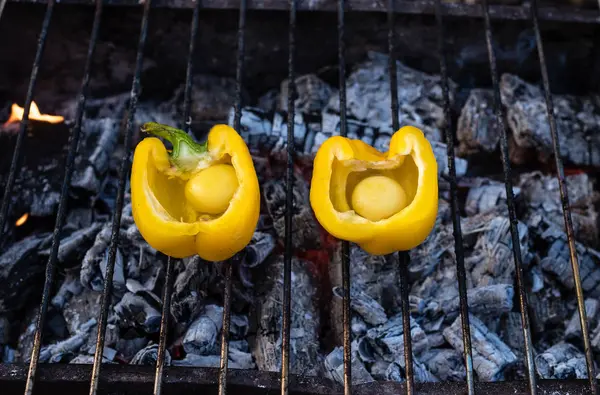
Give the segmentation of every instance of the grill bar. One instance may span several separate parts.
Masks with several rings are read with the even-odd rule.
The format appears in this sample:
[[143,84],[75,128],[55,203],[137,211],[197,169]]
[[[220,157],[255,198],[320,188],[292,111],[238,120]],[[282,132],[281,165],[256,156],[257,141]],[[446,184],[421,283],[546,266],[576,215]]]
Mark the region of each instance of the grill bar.
[[39,69],[44,50],[49,27],[52,17],[54,7],[56,0],[49,0],[46,9],[38,42],[27,91],[24,106],[24,111],[14,149],[8,176],[5,186],[2,203],[0,210],[0,247],[3,243],[3,233],[7,222],[10,203],[10,198],[15,181],[19,171],[19,163],[21,158],[25,136],[29,120],[30,107],[33,100],[33,93],[36,83]]
[[409,291],[408,276],[409,276],[408,267],[410,260],[408,252],[398,252],[398,258],[400,274],[400,281],[401,303],[403,327],[404,347],[406,382],[406,394],[411,395],[415,392],[414,387],[413,359],[410,317]]
[[120,227],[125,190],[129,168],[129,152],[131,148],[131,139],[134,123],[134,118],[140,90],[140,79],[143,62],[143,55],[148,29],[148,22],[151,5],[151,0],[145,0],[137,53],[134,75],[130,97],[129,110],[124,139],[124,155],[120,163],[118,189],[112,224],[110,245],[101,305],[98,327],[98,331],[90,388],[90,395],[95,395],[97,391],[103,355],[107,322],[108,312],[111,300],[111,294],[118,240],[120,235]]
[[450,92],[448,80],[448,69],[446,63],[446,54],[444,42],[445,33],[442,16],[443,10],[441,0],[436,0],[436,21],[438,28],[438,52],[440,59],[440,69],[442,88],[442,93],[444,101],[444,120],[443,133],[446,138],[446,144],[448,159],[448,168],[450,187],[450,207],[452,214],[452,222],[454,238],[454,252],[456,256],[456,275],[458,279],[458,289],[460,305],[460,315],[463,339],[463,350],[465,362],[465,370],[467,382],[467,394],[475,395],[475,380],[473,376],[473,350],[471,344],[471,327],[469,321],[469,308],[467,296],[467,291],[465,267],[465,255],[458,202],[458,184],[456,178],[456,153],[454,147],[454,134],[451,128],[450,101]]
[[531,333],[531,326],[528,311],[529,307],[523,277],[523,267],[516,213],[513,190],[511,168],[508,149],[508,131],[504,122],[505,116],[501,100],[498,73],[489,13],[489,8],[488,1],[484,0],[482,4],[484,11],[485,33],[492,80],[494,99],[494,108],[496,121],[502,133],[500,144],[509,217],[510,221],[510,230],[512,238],[512,245],[515,268],[516,281],[518,290],[524,341],[524,349],[527,372],[527,378],[531,395],[537,394],[535,369]]
[[456,173],[454,136],[451,126],[451,116],[449,86],[449,80],[446,61],[446,55],[444,42],[445,32],[443,21],[441,0],[436,0],[436,20],[438,28],[438,52],[440,59],[440,68],[444,105],[444,120],[443,133],[446,139],[447,146],[448,168],[449,175],[451,208],[453,227],[454,242],[459,288],[460,314],[461,318],[463,345],[468,395],[475,395],[475,385],[473,371],[473,361],[466,284],[466,280],[463,239],[462,234],[460,212],[458,202],[458,190]]
[[[162,299],[161,325],[157,357],[156,372],[154,386],[154,395],[161,395],[162,389],[164,365],[166,353],[165,351],[168,338],[168,330],[170,314],[171,298],[174,281],[173,274],[174,258],[168,256],[165,278],[165,282]],[[190,32],[190,40],[188,57],[187,62],[186,79],[184,93],[184,114],[179,127],[183,129],[189,134],[191,133],[191,92],[193,84],[193,56],[195,53],[195,47],[199,21],[199,13],[201,5],[201,1],[198,1],[193,13]]]
[[224,395],[227,393],[228,354],[229,346],[229,332],[230,324],[231,302],[232,274],[232,264],[231,259],[223,263],[223,266],[225,278],[225,285],[223,305],[223,323],[221,335],[220,364],[218,379],[218,395]]
[[[223,264],[225,279],[225,285],[223,305],[223,325],[221,335],[220,366],[218,384],[218,395],[225,395],[227,391],[228,358],[231,303],[232,273],[232,261],[235,262],[241,257],[238,254]],[[234,112],[233,128],[239,132],[241,125],[242,94],[245,48],[245,35],[247,4],[247,0],[241,0],[239,4],[238,39],[236,77],[236,96],[234,104]]]
[[[40,307],[36,321],[36,329],[25,390],[25,394],[31,394],[34,387],[43,334],[44,324],[55,276],[57,255],[60,244],[60,237],[66,214],[67,194],[71,180],[74,162],[80,136],[81,126],[92,66],[92,60],[95,50],[102,13],[102,0],[97,0],[96,7],[88,51],[84,68],[84,75],[77,103],[75,123],[71,131],[64,176],[60,196],[56,221],[53,233],[50,257],[46,265],[45,280]],[[48,27],[45,20],[43,30]],[[28,104],[25,111],[28,112],[30,104]],[[39,39],[43,46],[42,38]],[[47,22],[51,21],[48,16]],[[24,115],[24,119],[29,117]]]
[[[596,10],[580,10],[570,7],[545,6],[539,10],[539,19],[560,22],[591,23],[600,24],[600,17]],[[490,5],[490,17],[494,19],[515,20],[530,20],[530,5]],[[395,7],[395,12],[404,14],[419,15],[435,13],[435,0],[397,0]],[[481,7],[477,4],[451,3],[443,3],[444,14],[450,16],[474,18],[483,18]],[[386,1],[358,0],[347,0],[347,9],[354,11],[387,12],[388,8]],[[316,2],[309,0],[297,0],[297,11],[319,11],[334,12],[338,10],[335,2]],[[289,7],[288,0],[257,0],[249,3],[249,9],[288,11]],[[183,8],[194,9],[196,0],[154,0],[153,7],[161,8]],[[203,0],[202,5],[203,9],[239,9],[239,0]],[[104,6],[139,6],[139,0],[105,0]],[[94,0],[61,0],[61,4],[83,4],[92,5]],[[11,0],[11,2],[26,3],[37,3],[46,4],[48,0]]]
[[295,150],[294,134],[295,120],[295,100],[296,96],[295,73],[296,0],[289,0],[290,9],[289,14],[288,81],[288,111],[287,134],[287,157],[286,180],[286,198],[284,254],[283,287],[282,326],[282,346],[281,369],[281,385],[280,389],[282,395],[288,395],[289,377],[290,353],[291,319],[291,272],[293,248],[292,242],[293,212],[293,174]]
[[539,24],[537,9],[537,0],[533,0],[532,5],[531,16],[536,38],[536,43],[539,59],[548,118],[553,145],[554,156],[566,231],[575,286],[577,303],[584,346],[590,390],[593,395],[598,393],[594,361],[591,346],[585,307],[583,290],[580,277],[578,258],[576,250],[571,214],[571,210],[561,154],[552,96],[550,89],[547,67]]
[[163,374],[165,362],[166,346],[168,335],[168,330],[170,311],[172,287],[173,287],[173,262],[174,258],[168,256],[165,278],[165,285],[162,297],[162,306],[161,325],[159,337],[159,342],[157,356],[156,369],[153,394],[156,395],[162,394]]
[[[342,269],[343,315],[342,319],[343,323],[343,354],[344,376],[344,395],[350,395],[352,392],[352,379],[351,364],[352,360],[351,339],[351,322],[350,299],[350,258],[349,256],[350,246],[348,241],[342,241],[341,246],[341,261]],[[347,136],[346,99],[346,78],[345,69],[346,65],[345,56],[345,11],[346,5],[345,0],[338,0],[337,4],[338,22],[338,61],[339,83],[340,119],[340,134],[343,138]]]
[[[406,393],[410,395],[414,394],[414,382],[413,363],[412,342],[410,324],[409,290],[408,279],[408,266],[410,259],[408,252],[399,252],[398,257],[401,293],[401,304],[403,324],[404,352],[406,377],[407,381],[406,389]],[[399,109],[397,79],[397,69],[395,53],[395,15],[394,6],[395,0],[388,0],[388,50],[389,54],[388,63],[388,70],[390,78],[391,102],[392,124],[393,130],[396,131],[400,128],[399,121]]]

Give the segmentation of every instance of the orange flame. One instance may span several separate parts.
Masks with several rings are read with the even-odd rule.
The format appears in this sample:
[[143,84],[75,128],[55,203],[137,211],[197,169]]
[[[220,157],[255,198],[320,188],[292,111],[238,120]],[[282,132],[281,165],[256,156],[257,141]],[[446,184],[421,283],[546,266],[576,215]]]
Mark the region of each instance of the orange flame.
[[28,213],[24,213],[15,223],[15,225],[18,227],[24,225],[27,220],[29,216],[29,214]]
[[[64,117],[56,115],[41,114],[39,109],[36,103],[33,100],[30,107],[29,119],[34,120],[51,123],[60,123],[64,121]],[[19,122],[22,120],[24,113],[24,108],[17,105],[18,104],[13,104],[11,108],[11,113],[9,119],[4,123],[4,127],[10,124]]]

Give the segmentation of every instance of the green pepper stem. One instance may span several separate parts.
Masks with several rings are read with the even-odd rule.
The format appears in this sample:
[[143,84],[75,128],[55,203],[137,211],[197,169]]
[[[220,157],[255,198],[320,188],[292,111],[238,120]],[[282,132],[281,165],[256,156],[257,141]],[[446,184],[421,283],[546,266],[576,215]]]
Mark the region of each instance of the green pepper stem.
[[208,141],[201,144],[194,141],[192,137],[182,130],[166,125],[161,124],[154,122],[149,122],[141,125],[141,131],[147,133],[160,137],[172,143],[173,149],[170,154],[170,158],[173,164],[179,169],[185,171],[193,171],[197,166],[199,161],[206,156],[208,149]]

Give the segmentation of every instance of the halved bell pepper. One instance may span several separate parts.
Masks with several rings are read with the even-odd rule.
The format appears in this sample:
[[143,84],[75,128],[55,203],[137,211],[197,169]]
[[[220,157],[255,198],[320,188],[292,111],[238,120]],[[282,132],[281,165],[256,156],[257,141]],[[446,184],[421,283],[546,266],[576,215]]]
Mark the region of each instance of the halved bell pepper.
[[310,194],[311,205],[320,224],[332,235],[339,239],[356,243],[367,252],[374,255],[382,255],[411,249],[423,242],[434,226],[438,208],[438,183],[437,164],[430,144],[420,130],[414,127],[406,126],[397,131],[391,138],[388,152],[382,153],[360,140],[353,140],[339,136],[332,136],[322,144],[315,157]]
[[164,138],[173,144],[172,152],[168,152],[161,140],[154,137],[146,138],[137,145],[134,155],[131,178],[131,193],[133,217],[142,236],[154,248],[172,257],[181,258],[196,254],[208,261],[221,261],[232,257],[250,242],[259,218],[260,202],[259,186],[252,159],[246,144],[237,132],[227,125],[217,125],[212,128],[204,145],[197,143],[183,131],[168,126],[155,123],[147,123],[142,126],[142,131]]

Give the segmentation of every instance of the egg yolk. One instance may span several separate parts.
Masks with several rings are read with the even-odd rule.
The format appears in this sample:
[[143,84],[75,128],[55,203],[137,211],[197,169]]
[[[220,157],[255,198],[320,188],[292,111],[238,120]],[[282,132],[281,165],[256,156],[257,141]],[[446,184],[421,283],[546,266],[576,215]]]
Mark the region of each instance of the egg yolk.
[[359,215],[371,221],[379,221],[390,217],[406,207],[408,203],[407,194],[397,181],[385,176],[379,175],[375,175],[364,178],[356,185],[351,195],[351,201],[354,211]]
[[203,170],[189,180],[185,186],[185,198],[195,210],[204,213],[217,215],[225,212],[239,185],[235,170],[232,165],[226,164],[217,164]]

